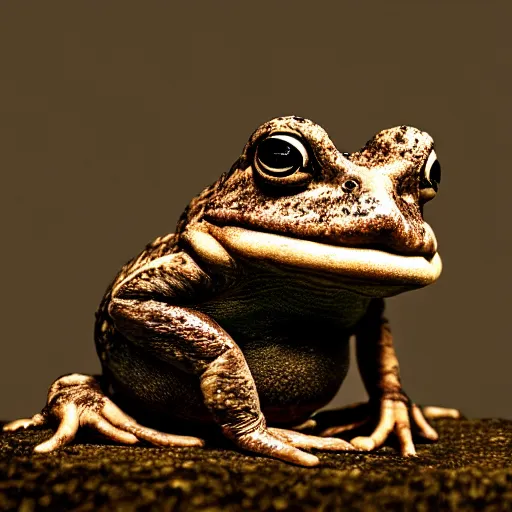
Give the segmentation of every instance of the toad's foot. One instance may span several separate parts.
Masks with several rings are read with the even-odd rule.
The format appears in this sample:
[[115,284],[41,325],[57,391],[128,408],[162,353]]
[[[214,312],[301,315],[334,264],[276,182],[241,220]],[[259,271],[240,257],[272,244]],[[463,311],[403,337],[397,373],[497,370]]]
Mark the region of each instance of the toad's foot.
[[107,397],[103,393],[97,380],[90,376],[76,374],[72,374],[60,378],[53,383],[49,391],[47,405],[40,414],[37,414],[30,419],[20,419],[4,425],[4,431],[12,431],[33,426],[47,425],[53,419],[58,421],[58,428],[51,438],[35,447],[35,452],[50,452],[70,443],[75,437],[79,427],[86,426],[97,431],[109,439],[124,444],[133,444],[143,440],[158,446],[203,446],[204,442],[200,438],[167,434],[142,426],[122,411]]
[[246,450],[260,454],[276,458],[299,465],[308,466],[316,466],[320,462],[317,456],[305,452],[300,449],[312,449],[334,451],[353,451],[354,447],[346,441],[338,438],[323,437],[308,435],[291,430],[276,428],[268,428],[262,423],[259,428],[250,433],[236,436],[228,435],[238,446]]
[[430,419],[445,418],[461,418],[459,410],[439,407],[426,407],[422,409],[417,405],[409,403],[401,397],[400,399],[386,398],[380,400],[378,413],[375,409],[375,406],[369,402],[356,404],[334,411],[326,411],[315,416],[318,425],[325,424],[325,419],[329,418],[331,424],[336,417],[336,423],[343,422],[337,426],[322,429],[320,436],[331,436],[339,434],[345,434],[368,425],[377,423],[370,435],[354,437],[350,442],[357,449],[363,451],[370,451],[381,447],[393,432],[398,439],[402,456],[415,456],[416,452],[413,440],[413,433],[429,441],[434,441],[438,440],[438,434],[428,422],[426,418]]

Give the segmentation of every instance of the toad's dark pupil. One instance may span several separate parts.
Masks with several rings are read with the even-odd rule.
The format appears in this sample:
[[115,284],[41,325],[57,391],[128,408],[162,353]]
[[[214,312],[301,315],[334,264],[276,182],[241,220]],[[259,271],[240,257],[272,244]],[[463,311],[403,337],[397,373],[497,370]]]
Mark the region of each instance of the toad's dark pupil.
[[344,188],[348,191],[351,191],[355,189],[357,187],[357,183],[353,180],[348,180],[343,184]]
[[439,184],[441,180],[441,168],[440,164],[438,160],[436,160],[432,165],[431,169],[430,170],[430,180],[432,183]]
[[432,165],[430,169],[429,178],[423,177],[420,182],[420,189],[428,188],[432,188],[436,192],[438,191],[440,180],[441,182],[441,168],[440,164],[437,159]]
[[302,155],[298,149],[288,142],[284,140],[276,138],[268,138],[261,143],[258,148],[258,160],[265,166],[272,169],[286,169],[291,167],[296,169],[302,165]]

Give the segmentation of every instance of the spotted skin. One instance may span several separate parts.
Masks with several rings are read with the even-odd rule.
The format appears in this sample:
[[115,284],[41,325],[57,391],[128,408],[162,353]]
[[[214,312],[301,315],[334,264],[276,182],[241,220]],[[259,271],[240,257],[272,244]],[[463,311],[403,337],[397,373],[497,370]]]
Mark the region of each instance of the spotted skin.
[[[96,314],[95,340],[103,371],[101,378],[74,374],[58,378],[51,387],[46,407],[32,418],[7,424],[8,431],[57,421],[58,427],[53,437],[35,449],[49,452],[72,441],[79,427],[85,425],[118,442],[131,445],[142,440],[161,446],[202,446],[202,438],[167,432],[200,425],[213,425],[242,449],[305,466],[317,465],[320,459],[304,450],[372,450],[380,447],[393,432],[398,438],[403,456],[415,454],[412,431],[432,441],[438,437],[422,412],[403,392],[389,324],[383,315],[384,297],[431,283],[439,276],[440,266],[435,235],[422,216],[424,203],[436,194],[439,176],[429,174],[434,154],[432,137],[416,128],[401,126],[379,132],[358,153],[340,153],[321,127],[306,119],[292,116],[273,119],[256,129],[233,167],[189,203],[174,232],[157,239],[124,266],[108,288]],[[349,362],[348,341],[355,334],[359,366],[370,402],[351,409],[363,417],[353,422],[341,411],[333,425],[322,425],[321,415],[310,416],[334,398],[345,377]],[[331,436],[350,433],[366,422],[374,422],[372,433],[347,441]],[[456,410],[430,408],[431,415],[458,415]],[[264,147],[282,147],[269,156]]]

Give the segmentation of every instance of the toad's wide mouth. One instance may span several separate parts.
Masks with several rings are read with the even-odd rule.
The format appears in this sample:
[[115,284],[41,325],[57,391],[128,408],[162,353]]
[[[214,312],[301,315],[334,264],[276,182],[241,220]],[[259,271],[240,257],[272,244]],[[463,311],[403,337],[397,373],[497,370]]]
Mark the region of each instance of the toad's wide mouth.
[[351,280],[370,282],[377,286],[381,285],[402,288],[412,288],[423,287],[436,281],[442,270],[441,258],[437,252],[430,260],[422,256],[406,256],[375,249],[338,246],[311,241],[292,238],[277,234],[256,231],[234,226],[223,226],[207,223],[210,234],[231,254],[275,265],[299,268],[317,273],[347,278]]

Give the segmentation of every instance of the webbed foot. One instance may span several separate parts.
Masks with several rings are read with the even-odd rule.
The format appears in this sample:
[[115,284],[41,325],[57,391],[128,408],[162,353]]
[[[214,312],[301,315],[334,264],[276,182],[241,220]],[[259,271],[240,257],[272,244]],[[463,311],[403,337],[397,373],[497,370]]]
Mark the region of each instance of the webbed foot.
[[263,421],[258,428],[250,433],[241,435],[228,435],[239,447],[252,452],[272,457],[299,465],[306,466],[316,466],[320,461],[315,455],[302,451],[302,449],[313,449],[331,451],[353,451],[354,447],[349,443],[343,439],[310,435],[305,434],[291,430],[279,428],[266,427]]
[[[436,441],[439,437],[434,428],[428,423],[427,419],[448,418],[456,419],[461,417],[460,411],[454,409],[430,406],[422,408],[401,396],[397,398],[382,398],[377,405],[371,402],[354,404],[338,410],[321,412],[313,417],[321,429],[320,436],[333,436],[341,434],[346,435],[369,426],[372,432],[368,435],[353,437],[349,442],[357,449],[363,451],[370,451],[381,447],[391,435],[395,434],[399,442],[401,454],[405,456],[416,456],[416,451],[413,440],[413,434],[430,441]],[[326,428],[321,427],[326,424],[326,420],[338,425]]]
[[136,444],[140,439],[158,446],[204,446],[204,441],[198,438],[164,433],[141,425],[125,413],[111,400],[103,393],[98,382],[94,377],[77,374],[72,374],[60,378],[53,383],[49,391],[47,404],[41,413],[37,414],[30,419],[19,419],[7,424],[3,427],[4,431],[13,431],[24,428],[49,424],[53,420],[57,420],[58,424],[57,430],[51,438],[35,447],[35,452],[49,452],[69,444],[75,437],[80,427],[86,426],[95,430],[111,440],[124,444]]

